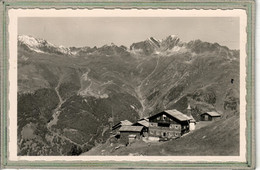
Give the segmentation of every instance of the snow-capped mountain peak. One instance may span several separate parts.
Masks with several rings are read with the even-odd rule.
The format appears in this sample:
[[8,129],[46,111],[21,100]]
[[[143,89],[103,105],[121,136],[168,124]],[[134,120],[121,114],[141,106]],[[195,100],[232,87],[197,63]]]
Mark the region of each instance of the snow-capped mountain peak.
[[53,44],[43,39],[39,38],[35,38],[31,36],[25,35],[19,35],[18,37],[18,41],[24,43],[26,45],[27,45],[31,47],[36,47],[44,45],[45,46],[54,46]]
[[169,37],[174,38],[172,39],[177,38],[179,37],[176,35],[170,35]]
[[23,43],[28,45],[31,46],[38,46],[39,45],[39,41],[35,38],[31,36],[25,35],[19,35],[18,37],[18,41],[23,42]]
[[166,39],[159,40],[153,37],[150,37],[145,40],[140,42],[134,43],[130,46],[130,50],[135,51],[133,52],[139,51],[143,52],[147,55],[154,54],[152,53],[159,54],[164,54],[164,52],[175,53],[179,51],[180,51],[180,49],[179,47],[183,46],[183,44],[180,40],[180,38],[176,35],[170,35],[165,38]]
[[41,46],[44,42],[44,40],[42,39],[37,39],[31,36],[25,35],[21,35],[19,36],[18,37],[18,42],[23,44],[27,46],[30,50],[40,53],[45,53],[37,47]]
[[58,46],[55,45],[43,39],[39,38],[35,38],[31,36],[25,35],[19,35],[18,38],[18,42],[26,46],[32,51],[39,53],[56,53],[68,55],[75,55],[75,53],[72,53],[70,49],[63,46],[62,45]]

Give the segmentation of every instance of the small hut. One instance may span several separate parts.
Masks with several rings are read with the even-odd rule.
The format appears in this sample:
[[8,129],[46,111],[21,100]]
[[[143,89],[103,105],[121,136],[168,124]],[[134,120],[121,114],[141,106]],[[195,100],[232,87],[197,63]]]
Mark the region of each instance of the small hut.
[[217,112],[213,111],[211,112],[207,112],[203,113],[200,115],[201,121],[212,121],[220,119],[221,116],[222,115]]
[[117,135],[119,133],[119,129],[123,126],[131,126],[133,123],[127,120],[122,120],[124,121],[121,121],[113,126],[112,127],[112,133],[113,135]]
[[129,142],[129,138],[133,143],[133,139],[140,139],[142,137],[143,133],[144,126],[123,126],[119,129],[120,133],[120,142],[125,143],[123,144],[128,144]]

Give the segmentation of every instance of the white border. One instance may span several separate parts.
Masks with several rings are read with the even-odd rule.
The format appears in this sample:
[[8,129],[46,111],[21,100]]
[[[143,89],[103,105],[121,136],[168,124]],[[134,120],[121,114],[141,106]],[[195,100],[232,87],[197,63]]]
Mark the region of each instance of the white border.
[[[241,9],[227,10],[183,10],[177,9],[173,10],[169,9],[148,9],[142,10],[138,9],[94,9],[90,10],[86,9],[78,9],[74,10],[70,9],[62,9],[58,10],[54,9],[11,9],[8,11],[9,19],[9,23],[8,27],[9,33],[9,55],[10,53],[9,62],[9,92],[8,96],[9,100],[9,107],[8,116],[9,120],[8,137],[8,148],[9,150],[8,159],[12,161],[26,160],[31,161],[87,161],[146,161],[189,162],[246,162],[246,44],[247,36],[246,32],[247,20],[246,11]],[[240,19],[240,156],[76,156],[17,156],[17,37],[18,17],[239,17]]]
[[[260,16],[259,12],[257,12],[256,15],[256,26],[255,35],[256,40],[255,55],[255,70],[256,68],[255,77],[255,88],[260,87],[260,33]],[[256,124],[255,134],[256,138],[256,145],[259,147],[256,147],[256,170],[260,170],[260,148],[260,120],[259,116],[255,116],[256,120],[255,124]],[[260,113],[260,91],[256,89],[255,94],[255,106],[256,108],[255,113]],[[259,11],[260,10],[260,6],[256,4],[256,11]]]

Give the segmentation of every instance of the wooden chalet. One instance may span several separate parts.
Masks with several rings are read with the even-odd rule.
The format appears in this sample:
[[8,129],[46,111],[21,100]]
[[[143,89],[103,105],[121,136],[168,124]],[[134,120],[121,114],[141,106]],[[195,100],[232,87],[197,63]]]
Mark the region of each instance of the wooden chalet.
[[200,120],[203,121],[212,121],[220,119],[221,116],[222,115],[214,111],[210,112],[206,112],[201,114],[200,116]]
[[191,130],[195,130],[195,126],[196,122],[191,114],[191,109],[188,105],[187,111],[187,115],[184,114],[175,109],[171,110],[166,110],[151,116],[140,119],[137,122],[133,123],[127,120],[121,121],[112,127],[113,135],[116,139],[118,141],[127,145],[128,144],[140,139],[144,137],[148,140],[148,137],[152,137],[164,140],[172,139],[180,137]]
[[175,138],[179,137],[188,132],[189,132],[189,125],[190,121],[192,118],[182,113],[175,109],[171,110],[166,110],[162,112],[156,114],[149,117],[149,136],[163,138]]
[[130,143],[128,142],[134,139],[141,139],[143,135],[144,129],[145,129],[144,126],[123,126],[119,128],[120,136],[120,142],[126,144]]
[[142,135],[145,137],[148,137],[149,123],[149,121],[145,119],[141,119],[135,123],[132,124],[132,126],[143,126],[144,127]]
[[116,135],[117,134],[119,133],[119,129],[123,126],[131,126],[133,123],[127,120],[122,120],[124,121],[121,121],[113,126],[112,127],[112,134]]

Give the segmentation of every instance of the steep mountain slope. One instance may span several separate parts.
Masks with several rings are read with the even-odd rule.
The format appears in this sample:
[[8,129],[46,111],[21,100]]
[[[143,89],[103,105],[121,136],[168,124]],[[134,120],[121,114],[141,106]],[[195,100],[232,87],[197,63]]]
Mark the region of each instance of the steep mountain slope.
[[100,143],[104,143],[109,137],[110,126],[119,121],[126,119],[133,121],[165,109],[175,108],[185,113],[189,102],[192,107],[192,114],[197,120],[201,111],[216,110],[223,113],[224,117],[229,117],[234,114],[238,117],[239,99],[239,51],[231,50],[226,47],[197,40],[186,43],[181,41],[178,37],[171,35],[162,40],[151,38],[141,42],[133,43],[129,49],[123,46],[117,46],[113,44],[100,47],[67,48],[54,45],[45,40],[27,36],[18,36],[18,143],[20,155],[69,155],[89,150]]
[[[132,155],[155,156],[201,156],[224,156],[226,155],[235,156],[239,155],[239,118],[233,115],[233,116],[214,122],[208,122],[207,121],[208,125],[175,140],[163,142],[155,143],[146,143],[142,141],[139,141],[127,146],[123,146],[119,144],[111,146],[112,145],[108,142],[93,148],[89,151],[81,155],[97,155],[101,153],[104,155]],[[118,149],[114,148],[118,147]]]

